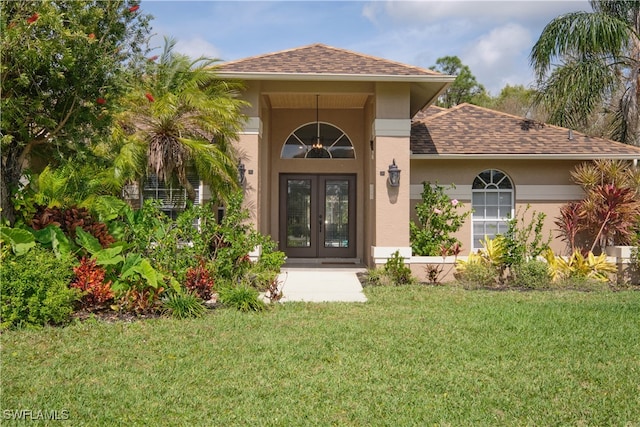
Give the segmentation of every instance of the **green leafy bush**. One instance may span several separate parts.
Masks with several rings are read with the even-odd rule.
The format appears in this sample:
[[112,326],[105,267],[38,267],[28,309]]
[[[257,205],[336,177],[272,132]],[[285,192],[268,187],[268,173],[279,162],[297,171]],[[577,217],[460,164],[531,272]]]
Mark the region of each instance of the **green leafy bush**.
[[432,186],[429,182],[423,182],[422,202],[417,204],[415,208],[418,222],[410,221],[410,234],[413,253],[420,256],[433,256],[446,255],[456,247],[458,252],[462,242],[451,235],[460,229],[470,212],[461,213],[457,211],[465,206],[457,200],[449,198],[445,193],[445,188],[437,184]]
[[400,255],[399,251],[393,253],[392,258],[389,258],[385,264],[384,269],[385,272],[396,285],[401,285],[414,284],[416,281],[414,277],[412,276],[411,269],[405,265],[404,258]]
[[74,309],[74,304],[80,297],[80,291],[67,287],[73,275],[72,267],[73,263],[72,259],[67,257],[59,259],[51,252],[39,246],[30,249],[28,254],[20,257],[10,256],[4,259],[0,271],[0,281],[2,285],[1,299],[2,303],[1,312],[1,328],[32,326],[42,326],[48,324],[62,324],[68,322]]
[[164,312],[177,319],[194,318],[201,317],[205,314],[206,310],[201,298],[189,292],[178,292],[172,291],[166,293],[162,299],[163,308]]
[[505,285],[506,253],[505,238],[499,235],[492,239],[486,238],[482,241],[483,249],[470,254],[466,260],[459,260],[456,264],[456,272],[454,276],[463,286],[473,289],[483,287],[493,287]]
[[503,234],[505,250],[504,261],[507,266],[513,266],[527,262],[527,260],[534,259],[543,254],[548,248],[552,238],[551,234],[545,239],[543,239],[542,232],[546,215],[535,211],[531,212],[529,221],[527,217],[531,207],[528,204],[523,211],[519,209],[515,216],[507,222],[507,232]]
[[551,287],[551,276],[548,264],[542,260],[533,259],[528,261],[519,263],[513,266],[512,267],[512,282],[514,286],[530,289],[546,289]]
[[255,289],[249,286],[242,284],[238,284],[240,285],[223,287],[219,293],[219,301],[225,306],[246,312],[253,311],[261,311],[266,309],[266,305],[263,301],[259,299],[259,292]]
[[454,274],[454,276],[461,285],[466,289],[475,289],[495,287],[496,285],[496,270],[489,264],[485,262],[466,262],[464,269],[458,268]]

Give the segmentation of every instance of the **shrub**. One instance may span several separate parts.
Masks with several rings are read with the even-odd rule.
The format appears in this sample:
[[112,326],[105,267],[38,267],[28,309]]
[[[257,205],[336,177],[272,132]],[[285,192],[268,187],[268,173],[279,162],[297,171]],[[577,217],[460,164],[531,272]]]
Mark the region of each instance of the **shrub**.
[[384,271],[396,285],[414,284],[416,279],[412,277],[411,269],[405,265],[403,256],[401,258],[399,251],[395,251],[390,259],[389,258],[385,264]]
[[173,291],[166,293],[162,300],[164,311],[166,313],[177,319],[194,318],[202,317],[206,313],[206,308],[200,298],[192,293],[188,292],[177,292]]
[[574,181],[583,187],[586,195],[583,200],[576,202],[571,202],[562,208],[560,217],[556,221],[563,239],[569,244],[571,252],[582,249],[578,245],[576,238],[579,233],[583,233],[585,238],[592,242],[588,250],[593,252],[597,247],[602,253],[607,245],[628,245],[633,239],[640,214],[640,199],[638,198],[637,185],[640,176],[638,171],[625,162],[613,160],[597,160],[591,162],[583,163],[575,167],[571,174]]
[[111,289],[111,281],[105,281],[106,270],[96,264],[95,260],[83,256],[79,266],[73,268],[75,277],[69,286],[76,288],[82,291],[82,303],[85,308],[92,309],[101,308],[106,303],[114,298],[114,294]]
[[0,271],[0,280],[2,284],[1,303],[1,324],[2,328],[30,326],[42,326],[48,324],[62,324],[68,322],[73,311],[75,302],[80,298],[78,289],[69,289],[68,285],[73,275],[72,268],[72,259],[68,258],[57,259],[53,253],[39,246],[30,249],[28,254],[20,257],[10,256],[4,259]]
[[49,225],[55,225],[60,227],[70,239],[75,239],[76,235],[76,227],[80,227],[85,231],[97,238],[103,248],[105,248],[115,241],[109,232],[107,225],[96,220],[90,212],[85,208],[81,208],[74,206],[64,209],[56,207],[51,207],[39,206],[38,209],[30,223],[31,227],[35,230],[39,230],[45,228]]
[[384,268],[373,268],[366,271],[362,278],[363,286],[390,286],[395,284],[390,276]]
[[198,297],[205,301],[211,299],[211,292],[214,286],[214,281],[205,265],[204,260],[200,260],[200,264],[196,267],[190,267],[186,273],[185,288],[189,291],[193,293]]
[[545,289],[551,287],[551,275],[549,271],[549,267],[547,263],[540,260],[533,259],[528,261],[517,264],[512,267],[512,273],[513,285],[519,287],[530,289]]
[[255,289],[249,286],[242,284],[241,285],[224,287],[220,290],[219,295],[220,302],[225,306],[246,312],[253,311],[261,311],[265,309],[266,305],[263,301],[259,299],[259,292]]
[[463,204],[449,198],[445,193],[445,188],[437,184],[433,186],[428,182],[423,182],[422,202],[417,204],[415,208],[418,222],[410,221],[410,227],[412,250],[415,255],[426,256],[436,256],[441,254],[444,248],[461,247],[460,241],[451,235],[459,230],[470,212],[459,213],[458,209],[464,208]]
[[555,256],[551,250],[547,250],[544,254],[548,264],[550,273],[553,280],[558,281],[574,278],[580,278],[597,280],[601,282],[609,282],[611,274],[616,273],[617,269],[615,265],[607,261],[605,253],[596,257],[591,251],[585,256],[577,249],[567,258]]
[[497,283],[496,269],[490,264],[477,255],[472,254],[466,262],[460,261],[454,274],[454,276],[465,289],[478,289],[482,288],[495,287]]
[[524,211],[518,210],[515,216],[509,219],[507,231],[503,236],[504,240],[505,252],[504,262],[509,266],[517,265],[531,259],[535,259],[548,249],[552,238],[551,232],[545,241],[542,237],[542,231],[546,214],[533,211],[531,214],[531,221],[527,221],[527,214],[531,205],[527,205]]

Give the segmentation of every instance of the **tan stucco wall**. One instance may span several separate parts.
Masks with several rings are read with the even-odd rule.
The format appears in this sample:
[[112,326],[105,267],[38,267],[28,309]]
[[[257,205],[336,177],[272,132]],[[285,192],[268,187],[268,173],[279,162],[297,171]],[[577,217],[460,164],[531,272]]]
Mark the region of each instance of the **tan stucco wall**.
[[[539,186],[540,190],[551,189],[555,186],[570,186],[574,184],[570,178],[570,171],[581,161],[565,160],[502,160],[498,159],[464,160],[435,159],[431,160],[412,160],[411,184],[419,185],[426,181],[447,187],[452,184],[459,186],[470,186],[477,175],[485,169],[497,169],[502,171],[510,177],[514,186],[515,204],[515,213],[522,212],[530,205],[529,213],[537,212],[546,214],[543,236],[552,235],[551,248],[557,252],[565,252],[566,244],[559,239],[554,222],[558,216],[560,207],[566,203],[566,199],[554,199],[553,192],[548,195],[537,193],[533,199],[519,196],[518,186]],[[472,245],[472,222],[468,220],[456,236],[463,244],[463,250],[462,255],[467,255]],[[460,201],[464,203],[467,211],[471,209],[470,190],[467,197],[459,197]],[[416,221],[415,206],[421,201],[414,198],[411,202],[411,219]]]

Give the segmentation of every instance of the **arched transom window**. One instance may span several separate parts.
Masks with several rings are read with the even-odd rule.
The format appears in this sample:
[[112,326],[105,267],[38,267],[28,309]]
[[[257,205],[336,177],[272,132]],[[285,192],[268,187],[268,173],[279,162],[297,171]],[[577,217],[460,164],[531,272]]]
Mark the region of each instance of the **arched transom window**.
[[317,123],[316,122],[304,125],[295,130],[287,139],[282,148],[281,155],[281,159],[306,158],[349,159],[355,158],[355,154],[353,146],[348,136],[340,129],[330,124],[321,122]]
[[473,212],[472,216],[473,230],[473,248],[476,249],[482,248],[482,240],[487,236],[492,239],[499,234],[504,234],[507,230],[507,222],[509,218],[513,216],[514,203],[513,192],[513,184],[506,174],[498,170],[491,169],[481,172],[474,180],[472,186],[472,204]]

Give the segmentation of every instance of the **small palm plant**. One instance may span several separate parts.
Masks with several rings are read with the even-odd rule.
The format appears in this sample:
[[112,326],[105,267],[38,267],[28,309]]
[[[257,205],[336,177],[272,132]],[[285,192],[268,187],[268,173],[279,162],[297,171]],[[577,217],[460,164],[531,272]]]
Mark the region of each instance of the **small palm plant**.
[[120,126],[126,139],[146,146],[147,173],[155,174],[159,180],[166,182],[176,179],[185,190],[189,199],[194,202],[196,192],[187,178],[187,171],[193,167],[202,181],[209,185],[214,197],[224,200],[226,195],[237,189],[237,154],[231,144],[241,129],[244,118],[240,109],[247,104],[235,95],[242,87],[235,83],[223,81],[216,77],[214,66],[217,60],[203,57],[193,60],[186,56],[173,52],[175,41],[166,38],[164,50],[157,63],[150,62],[148,70],[139,87],[131,92],[128,100],[129,108],[120,118]]

